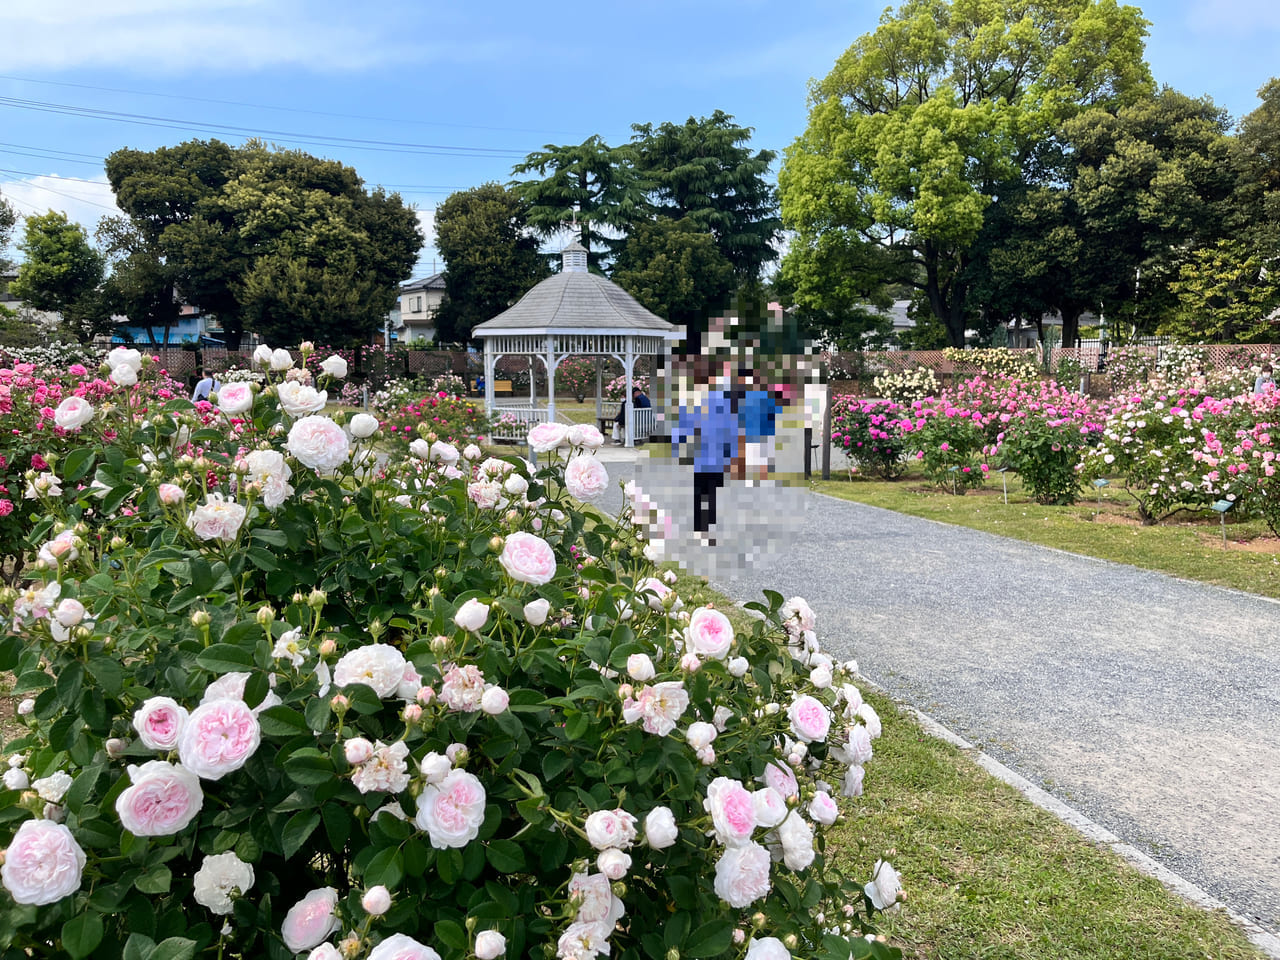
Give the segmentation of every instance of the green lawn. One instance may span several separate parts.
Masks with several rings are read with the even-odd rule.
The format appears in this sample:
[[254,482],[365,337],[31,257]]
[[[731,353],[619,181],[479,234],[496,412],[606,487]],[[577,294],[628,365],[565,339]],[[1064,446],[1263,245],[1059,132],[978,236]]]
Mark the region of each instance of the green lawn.
[[[913,960],[1095,960],[1182,960],[1186,958],[1261,960],[1262,955],[1224,915],[1195,908],[1138,871],[1109,850],[1097,846],[978,766],[965,752],[926,734],[912,716],[900,712],[888,697],[864,688],[864,695],[882,717],[883,731],[867,769],[864,797],[841,801],[843,816],[828,838],[836,845],[835,859],[853,876],[868,877],[876,858],[887,859],[900,871],[908,899],[895,915],[883,918],[880,929]],[[693,603],[713,602],[727,613],[737,629],[747,629],[748,615],[697,577],[682,575],[677,590]]]
[[1131,502],[1118,486],[1103,488],[1100,512],[1094,492],[1072,507],[1041,506],[1028,499],[1017,476],[1009,476],[1009,503],[1004,504],[998,477],[981,490],[958,496],[936,490],[916,475],[894,482],[836,479],[812,482],[812,489],[818,492],[929,519],[956,524],[1043,545],[1280,599],[1280,547],[1262,521],[1227,522],[1228,545],[1224,548],[1217,515],[1184,515],[1160,525],[1141,526]]

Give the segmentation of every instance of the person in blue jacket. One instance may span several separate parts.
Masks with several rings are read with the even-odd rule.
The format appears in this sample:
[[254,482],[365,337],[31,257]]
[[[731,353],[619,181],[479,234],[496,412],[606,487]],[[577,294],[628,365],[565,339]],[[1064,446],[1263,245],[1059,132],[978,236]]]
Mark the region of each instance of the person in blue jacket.
[[691,445],[694,474],[694,530],[707,535],[716,521],[716,493],[724,484],[726,475],[739,455],[738,416],[729,393],[719,388],[711,388],[700,402],[681,406],[672,433],[673,456],[679,457],[679,446],[687,440]]

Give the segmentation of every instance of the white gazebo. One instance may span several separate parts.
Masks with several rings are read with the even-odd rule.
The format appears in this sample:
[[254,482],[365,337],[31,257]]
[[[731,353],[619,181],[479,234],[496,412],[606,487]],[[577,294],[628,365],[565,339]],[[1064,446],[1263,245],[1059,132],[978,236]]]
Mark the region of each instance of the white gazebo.
[[[624,402],[630,401],[635,362],[640,356],[666,354],[671,341],[682,339],[683,330],[645,309],[626,291],[602,277],[588,272],[588,251],[576,241],[563,250],[563,271],[538,283],[508,310],[474,328],[471,335],[484,341],[485,409],[490,416],[510,412],[526,423],[555,419],[555,369],[569,356],[614,357],[622,364],[626,383]],[[548,397],[545,411],[536,404],[532,380],[529,404],[496,405],[494,393],[496,360],[508,354],[540,359],[547,373]],[[625,420],[625,446],[633,446],[636,417],[629,414]],[[600,410],[600,369],[597,365],[597,414]]]

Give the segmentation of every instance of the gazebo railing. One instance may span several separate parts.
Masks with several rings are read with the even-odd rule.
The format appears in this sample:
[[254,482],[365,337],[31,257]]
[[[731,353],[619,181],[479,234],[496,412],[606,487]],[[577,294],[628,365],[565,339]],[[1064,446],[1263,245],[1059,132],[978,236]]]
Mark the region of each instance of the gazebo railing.
[[[524,442],[530,429],[534,424],[548,421],[548,410],[543,406],[527,403],[517,403],[495,404],[494,411],[495,423],[492,432],[492,438],[497,441],[514,442]],[[573,423],[558,413],[556,420],[566,423]]]

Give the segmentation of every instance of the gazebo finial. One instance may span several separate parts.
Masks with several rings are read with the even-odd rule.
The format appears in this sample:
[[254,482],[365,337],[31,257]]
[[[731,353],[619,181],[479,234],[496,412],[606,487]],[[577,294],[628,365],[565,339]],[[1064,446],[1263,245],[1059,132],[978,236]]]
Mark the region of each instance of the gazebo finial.
[[562,268],[564,273],[588,273],[588,250],[578,242],[574,241],[562,250]]

